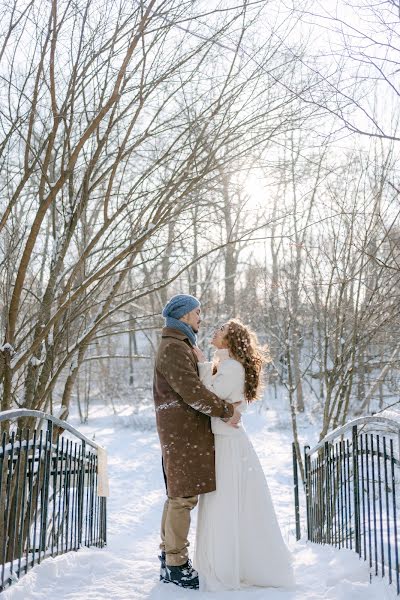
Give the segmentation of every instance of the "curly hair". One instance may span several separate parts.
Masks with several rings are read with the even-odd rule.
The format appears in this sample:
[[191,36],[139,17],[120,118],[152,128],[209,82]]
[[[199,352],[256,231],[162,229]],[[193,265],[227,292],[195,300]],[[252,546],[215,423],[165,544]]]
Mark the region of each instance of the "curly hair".
[[263,388],[261,378],[261,373],[263,365],[269,361],[268,347],[260,347],[256,334],[246,326],[239,319],[230,319],[227,324],[228,330],[224,338],[231,357],[237,360],[243,365],[245,372],[245,397],[248,403],[258,399]]

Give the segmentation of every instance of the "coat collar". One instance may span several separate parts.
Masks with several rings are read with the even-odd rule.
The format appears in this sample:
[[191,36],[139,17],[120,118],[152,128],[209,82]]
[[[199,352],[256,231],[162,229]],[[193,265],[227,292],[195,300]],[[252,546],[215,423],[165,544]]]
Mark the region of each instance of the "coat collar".
[[164,327],[162,330],[162,337],[172,337],[183,341],[184,340],[189,340],[188,336],[184,333],[176,329],[175,329],[168,327]]

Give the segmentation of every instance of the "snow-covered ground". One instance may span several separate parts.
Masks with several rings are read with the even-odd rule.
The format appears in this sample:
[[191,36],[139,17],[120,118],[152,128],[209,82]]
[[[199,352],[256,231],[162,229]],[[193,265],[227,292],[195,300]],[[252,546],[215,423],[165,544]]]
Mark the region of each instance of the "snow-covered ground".
[[[159,583],[158,538],[159,523],[164,496],[158,439],[155,430],[140,431],[131,427],[132,420],[123,413],[117,417],[110,416],[104,407],[93,411],[89,425],[81,426],[77,420],[72,419],[72,423],[87,435],[109,449],[110,497],[108,503],[108,547],[104,549],[84,549],[45,561],[31,571],[2,595],[2,600],[192,600],[245,600],[366,600],[395,598],[394,589],[376,577],[369,584],[369,572],[365,564],[351,551],[319,546],[303,541],[296,544],[294,534],[291,440],[286,420],[277,408],[259,413],[256,406],[245,417],[245,426],[259,455],[268,480],[280,524],[286,540],[294,554],[296,589],[249,589],[245,591],[214,594],[183,590],[175,586]],[[196,515],[194,514],[191,532],[192,542],[194,537]]]

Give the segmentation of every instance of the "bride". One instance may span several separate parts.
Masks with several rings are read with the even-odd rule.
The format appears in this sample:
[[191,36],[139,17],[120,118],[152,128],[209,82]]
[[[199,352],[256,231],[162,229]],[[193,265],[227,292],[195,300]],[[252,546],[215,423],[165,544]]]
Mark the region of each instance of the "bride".
[[[236,590],[248,586],[282,587],[291,586],[294,582],[290,554],[281,535],[267,483],[259,460],[242,424],[235,429],[218,418],[212,418],[212,428],[215,438],[216,491],[200,495],[194,561],[195,567],[199,573],[200,591]],[[207,387],[220,397],[230,402],[240,402],[239,410],[244,411],[249,403],[258,397],[263,356],[255,335],[238,320],[232,319],[213,334],[212,343],[217,349],[212,363],[206,362],[204,355],[198,348],[194,349],[198,358],[200,378]]]

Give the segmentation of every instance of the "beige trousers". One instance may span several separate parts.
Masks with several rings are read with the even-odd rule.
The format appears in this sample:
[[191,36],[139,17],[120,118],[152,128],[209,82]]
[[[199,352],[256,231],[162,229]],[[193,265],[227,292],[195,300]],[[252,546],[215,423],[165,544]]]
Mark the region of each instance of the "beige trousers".
[[161,524],[161,540],[160,549],[166,553],[166,564],[169,566],[179,566],[185,564],[188,559],[188,536],[190,525],[190,511],[197,505],[198,499],[197,495],[192,497],[178,497],[172,498],[168,497],[164,505]]

